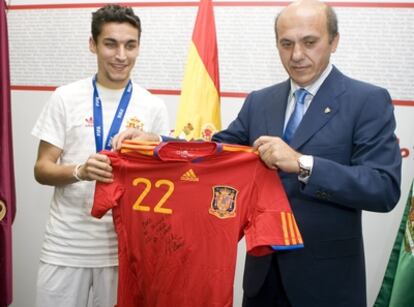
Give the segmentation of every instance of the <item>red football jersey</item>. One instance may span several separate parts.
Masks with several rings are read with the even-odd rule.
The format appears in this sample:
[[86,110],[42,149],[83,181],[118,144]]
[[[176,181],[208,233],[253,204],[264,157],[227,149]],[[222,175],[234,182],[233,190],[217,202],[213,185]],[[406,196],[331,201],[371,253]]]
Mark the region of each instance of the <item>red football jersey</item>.
[[282,185],[276,172],[267,168],[250,147],[218,144],[211,142],[174,142],[162,143],[157,146],[129,141],[123,147],[123,153],[102,152],[111,158],[115,182],[109,184],[97,183],[92,215],[101,218],[108,210],[113,209],[113,217],[119,243],[119,268],[118,307],[163,307],[168,306],[191,307],[197,306],[220,307],[232,306],[234,277],[238,241],[245,235],[248,252],[258,256],[273,252],[269,245],[279,246],[283,249],[302,247],[302,240]]

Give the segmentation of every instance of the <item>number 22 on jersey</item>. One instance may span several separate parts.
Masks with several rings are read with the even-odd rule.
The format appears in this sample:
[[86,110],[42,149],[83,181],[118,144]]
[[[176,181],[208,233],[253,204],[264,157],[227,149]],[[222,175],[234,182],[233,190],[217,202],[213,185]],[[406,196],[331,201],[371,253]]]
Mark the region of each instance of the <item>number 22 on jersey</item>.
[[153,206],[144,204],[143,202],[147,195],[151,193],[152,185],[151,181],[146,178],[138,177],[132,181],[133,186],[144,185],[144,189],[142,193],[138,197],[133,206],[133,210],[147,212],[151,211],[152,206],[155,213],[166,214],[172,214],[172,208],[164,208],[163,206],[168,199],[174,191],[174,184],[171,180],[163,179],[157,180],[155,183],[155,188],[159,188],[162,186],[167,186],[167,190],[158,202]]

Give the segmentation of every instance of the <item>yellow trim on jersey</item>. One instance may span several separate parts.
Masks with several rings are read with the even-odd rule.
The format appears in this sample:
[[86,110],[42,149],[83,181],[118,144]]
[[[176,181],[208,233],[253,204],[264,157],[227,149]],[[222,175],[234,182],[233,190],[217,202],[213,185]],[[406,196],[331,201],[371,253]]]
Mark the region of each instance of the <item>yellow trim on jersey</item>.
[[286,246],[291,245],[301,245],[303,244],[303,240],[299,230],[294,216],[293,213],[287,212],[280,212],[281,222],[282,231],[283,233],[284,243]]
[[297,225],[294,215],[292,213],[292,217],[294,224],[295,234],[299,243],[299,244],[303,244],[303,240]]
[[297,245],[297,242],[295,234],[293,222],[292,215],[291,213],[287,213],[288,224],[289,228],[289,232],[291,240],[293,245]]
[[281,212],[281,220],[282,228],[284,239],[285,245],[291,245],[290,241],[289,234],[287,226],[287,221],[286,214],[285,212]]
[[[153,150],[161,143],[159,142],[152,142],[140,141],[130,140],[126,140],[122,143],[121,148],[121,152],[126,149],[130,150],[143,151],[148,151]],[[248,152],[258,154],[258,152],[253,149],[253,147],[241,145],[232,144],[228,144],[222,143],[222,147],[223,151],[238,152]]]

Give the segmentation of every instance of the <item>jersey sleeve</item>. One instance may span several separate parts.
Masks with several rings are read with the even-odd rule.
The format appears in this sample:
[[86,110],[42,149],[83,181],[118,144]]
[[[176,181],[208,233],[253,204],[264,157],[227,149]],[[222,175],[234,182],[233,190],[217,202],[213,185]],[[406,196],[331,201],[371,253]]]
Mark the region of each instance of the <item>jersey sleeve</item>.
[[253,207],[250,213],[249,224],[245,230],[246,243],[248,252],[253,255],[258,256],[269,254],[275,250],[282,250],[293,249],[303,247],[303,243],[301,235],[297,225],[281,181],[278,175],[275,171],[269,169],[260,163],[253,181],[252,193],[251,194]]
[[65,142],[66,124],[66,113],[63,101],[59,93],[59,90],[55,90],[47,102],[44,106],[40,115],[36,123],[31,132],[34,136],[55,146],[62,150]]
[[110,157],[113,173],[113,177],[114,179],[112,183],[96,182],[93,206],[92,205],[91,215],[97,218],[101,218],[107,211],[113,208],[118,205],[118,202],[124,192],[124,189],[121,183],[120,179],[122,178],[121,173],[121,159],[117,157],[115,153],[107,152],[102,152]]

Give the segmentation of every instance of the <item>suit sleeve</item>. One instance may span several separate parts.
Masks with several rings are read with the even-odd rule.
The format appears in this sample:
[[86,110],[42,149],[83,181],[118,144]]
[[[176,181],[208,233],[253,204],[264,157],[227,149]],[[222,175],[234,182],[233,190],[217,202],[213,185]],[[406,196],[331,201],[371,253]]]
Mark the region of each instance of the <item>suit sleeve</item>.
[[307,184],[301,186],[302,192],[310,196],[349,207],[364,210],[379,212],[386,212],[392,210],[399,200],[400,194],[401,160],[401,155],[397,139],[394,133],[396,125],[391,98],[386,90],[376,87],[368,93],[358,114],[354,125],[352,151],[349,166],[328,159],[315,156],[312,174]]
[[212,136],[212,141],[231,144],[249,145],[249,136],[250,132],[249,127],[249,123],[250,115],[249,117],[251,107],[252,93],[246,99],[236,119],[231,122],[228,128],[217,133]]
[[113,175],[114,181],[111,183],[96,182],[93,206],[91,211],[91,215],[97,218],[101,218],[108,211],[116,206],[117,206],[119,200],[124,193],[124,189],[120,183],[119,179],[121,178],[120,173],[120,160],[112,153],[107,153],[111,160],[111,164],[113,169]]

